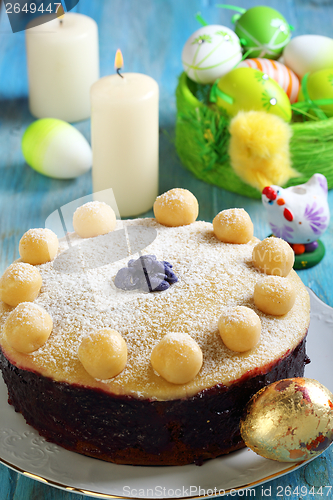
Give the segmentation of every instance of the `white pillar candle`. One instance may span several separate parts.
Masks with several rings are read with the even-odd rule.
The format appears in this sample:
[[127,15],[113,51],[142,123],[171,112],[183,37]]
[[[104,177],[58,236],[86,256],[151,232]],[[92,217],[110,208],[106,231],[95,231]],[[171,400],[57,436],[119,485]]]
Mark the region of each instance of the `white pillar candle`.
[[159,90],[157,82],[149,76],[135,73],[124,73],[122,77],[117,74],[102,78],[91,87],[91,135],[93,154],[93,185],[94,193],[112,187],[121,217],[138,215],[149,210],[152,206],[158,193],[158,110]]
[[82,120],[90,117],[90,86],[99,79],[98,27],[95,21],[89,17],[81,14],[71,13],[66,13],[62,19],[55,19],[35,27],[26,30],[26,42],[29,86],[29,105],[31,113],[38,118],[56,118],[71,122]]

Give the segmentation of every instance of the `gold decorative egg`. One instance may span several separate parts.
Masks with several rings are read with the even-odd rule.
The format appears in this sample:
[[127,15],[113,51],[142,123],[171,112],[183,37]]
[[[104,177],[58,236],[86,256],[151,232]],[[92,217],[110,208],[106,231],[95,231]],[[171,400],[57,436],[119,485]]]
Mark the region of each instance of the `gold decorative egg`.
[[245,415],[241,421],[240,429],[242,437],[246,445],[258,454],[264,457],[282,462],[299,462],[315,457],[327,448],[333,440],[333,394],[325,387],[317,381],[309,378],[291,378],[275,382],[263,388],[254,395],[247,406]]

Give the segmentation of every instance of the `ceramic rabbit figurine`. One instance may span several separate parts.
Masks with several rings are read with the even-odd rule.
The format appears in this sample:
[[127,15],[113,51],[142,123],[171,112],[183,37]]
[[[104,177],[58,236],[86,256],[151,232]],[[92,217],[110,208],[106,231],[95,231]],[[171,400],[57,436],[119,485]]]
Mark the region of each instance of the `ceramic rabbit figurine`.
[[328,227],[330,216],[327,198],[327,181],[324,175],[316,173],[305,184],[289,187],[285,189],[274,185],[265,187],[262,192],[262,201],[268,216],[268,221],[274,236],[282,238],[291,244],[296,254],[301,254],[305,252],[313,252],[318,246],[318,239]]

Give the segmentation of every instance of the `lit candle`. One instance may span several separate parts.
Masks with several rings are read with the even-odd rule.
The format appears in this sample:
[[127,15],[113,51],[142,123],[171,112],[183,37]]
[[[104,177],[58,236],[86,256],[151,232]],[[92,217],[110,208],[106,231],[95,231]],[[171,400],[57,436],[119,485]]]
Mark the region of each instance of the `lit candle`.
[[56,118],[71,122],[82,120],[90,117],[90,86],[99,79],[98,27],[95,21],[89,17],[81,14],[67,13],[62,19],[56,19],[26,30],[26,41],[29,88],[29,104],[31,113],[38,118]]
[[93,154],[93,186],[94,192],[112,188],[121,216],[133,216],[145,212],[151,208],[158,193],[158,110],[159,90],[157,82],[149,76],[136,73],[127,73],[121,74],[120,70],[123,65],[121,53],[117,51],[115,66],[117,74],[102,78],[91,87],[91,135]]

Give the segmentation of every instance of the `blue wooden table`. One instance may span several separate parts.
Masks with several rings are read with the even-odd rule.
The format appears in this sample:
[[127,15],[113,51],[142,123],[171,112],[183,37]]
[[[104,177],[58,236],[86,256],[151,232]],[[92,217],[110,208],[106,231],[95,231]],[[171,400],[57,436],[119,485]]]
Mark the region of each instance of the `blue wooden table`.
[[[100,46],[101,76],[113,73],[114,54],[119,46],[123,52],[126,71],[145,73],[156,79],[160,87],[160,193],[174,187],[185,187],[194,193],[200,204],[199,218],[210,221],[221,210],[232,207],[244,207],[249,213],[254,223],[256,236],[263,238],[270,234],[260,202],[230,193],[197,180],[181,166],[174,147],[175,103],[174,94],[178,76],[181,72],[181,50],[188,36],[199,27],[194,15],[199,11],[209,24],[222,24],[232,28],[230,11],[217,9],[213,0],[81,0],[74,10],[90,16],[96,20],[99,26]],[[24,32],[13,34],[6,14],[2,8],[0,22],[0,274],[18,255],[18,242],[24,232],[33,227],[43,227],[47,216],[60,206],[92,192],[91,172],[73,180],[61,181],[48,178],[36,173],[25,164],[20,149],[22,134],[33,119],[28,110],[27,97],[27,79]],[[278,492],[284,491],[283,498],[298,499],[333,498],[333,494],[325,486],[333,485],[333,449],[331,448],[318,458],[297,471],[268,483],[264,491],[260,485],[255,490],[256,498],[278,498]],[[294,36],[304,34],[317,34],[333,36],[333,0],[273,0],[259,3],[278,9],[294,27]],[[70,500],[87,498],[57,489],[23,476],[0,464],[0,500]],[[333,307],[333,287],[331,282],[333,274],[333,231],[331,226],[322,238],[328,251],[324,261],[312,269],[300,271],[301,279],[325,302]],[[74,125],[90,140],[90,122],[88,120]],[[259,4],[255,0],[231,2],[245,8]],[[329,192],[330,208],[333,213],[333,192]]]

